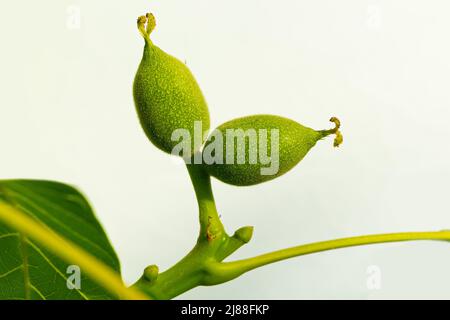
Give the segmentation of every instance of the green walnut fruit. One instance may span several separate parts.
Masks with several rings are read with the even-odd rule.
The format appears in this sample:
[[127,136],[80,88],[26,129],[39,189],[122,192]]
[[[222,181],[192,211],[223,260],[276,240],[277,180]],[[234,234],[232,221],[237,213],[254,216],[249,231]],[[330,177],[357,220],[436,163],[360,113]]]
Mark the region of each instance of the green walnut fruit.
[[339,130],[340,124],[339,120],[334,117],[329,120],[335,123],[335,129],[317,131],[302,125],[292,120],[283,117],[271,115],[253,115],[232,120],[223,124],[212,132],[203,149],[203,157],[204,165],[209,174],[224,182],[232,185],[243,186],[254,185],[274,179],[282,175],[291,169],[302,160],[311,148],[321,139],[331,134],[337,135],[333,144],[337,147],[342,143],[343,139]]
[[[181,136],[174,134],[177,130],[185,130],[191,137],[191,154],[198,150],[204,142],[203,133],[209,130],[210,122],[207,104],[203,95],[194,77],[186,65],[174,57],[164,52],[150,41],[150,35],[156,24],[152,13],[138,18],[138,28],[145,40],[145,45],[142,59],[134,79],[133,90],[134,101],[141,125],[150,141],[160,149],[171,154],[173,149],[178,143]],[[198,135],[201,141],[194,143],[194,127],[201,131]],[[189,153],[182,155],[188,157]]]

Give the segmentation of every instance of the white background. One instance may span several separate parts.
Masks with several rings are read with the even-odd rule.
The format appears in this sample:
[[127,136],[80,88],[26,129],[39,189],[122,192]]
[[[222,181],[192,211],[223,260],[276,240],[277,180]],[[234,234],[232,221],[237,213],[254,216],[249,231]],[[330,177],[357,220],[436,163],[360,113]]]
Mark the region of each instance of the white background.
[[[286,116],[317,129],[329,128],[329,116],[338,116],[343,124],[344,143],[340,149],[332,149],[332,138],[320,142],[296,168],[282,178],[255,187],[237,188],[214,181],[217,206],[230,233],[242,225],[255,225],[254,239],[233,257],[242,258],[293,245],[338,237],[384,232],[450,229],[449,191],[450,89],[449,2],[408,0],[229,1],[116,1],[112,0],[32,1],[2,1],[0,13],[1,56],[0,63],[0,177],[53,179],[68,182],[81,188],[91,201],[121,259],[124,279],[129,283],[135,282],[147,264],[158,264],[163,271],[181,258],[195,243],[198,230],[196,201],[185,168],[150,144],[139,126],[132,99],[131,86],[142,53],[143,41],[136,28],[136,17],[150,10],[156,14],[157,26],[152,38],[158,46],[186,62],[195,75],[209,103],[213,126],[239,116],[260,113],[272,113]],[[345,249],[302,257],[264,267],[220,286],[196,288],[180,298],[244,299],[353,298],[450,298],[450,244],[442,242],[411,242]],[[377,291],[367,285],[372,265],[379,273],[381,286]],[[77,26],[77,9],[81,17]]]

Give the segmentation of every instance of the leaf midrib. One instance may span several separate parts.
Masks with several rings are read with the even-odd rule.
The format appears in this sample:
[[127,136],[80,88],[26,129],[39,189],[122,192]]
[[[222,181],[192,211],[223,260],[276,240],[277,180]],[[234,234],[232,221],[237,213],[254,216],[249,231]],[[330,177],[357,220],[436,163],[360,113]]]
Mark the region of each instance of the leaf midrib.
[[[16,267],[6,273],[5,276],[17,270],[17,268],[22,267],[23,271],[24,285],[24,300],[31,300],[30,290],[34,291],[42,298],[46,301],[46,297],[32,284],[30,280],[28,258],[28,254],[26,250],[27,243],[39,254],[43,257],[43,258],[55,272],[67,281],[67,278],[61,272],[40,249],[29,240],[21,233],[17,232],[18,233],[10,233],[0,236],[0,240],[12,236],[19,236],[19,243],[22,260],[21,266]],[[8,195],[4,188],[0,185],[0,191],[8,202],[15,206],[18,206],[17,202]],[[90,300],[80,289],[76,289],[77,293],[85,300]],[[33,216],[37,221],[41,220],[33,215]]]
[[[87,238],[83,235],[79,233],[72,229],[67,228],[59,219],[55,219],[52,215],[48,213],[48,211],[40,206],[30,198],[21,194],[16,193],[13,191],[12,193],[17,197],[21,198],[24,201],[44,214],[49,219],[67,232],[73,235],[78,239],[83,242],[87,243],[101,252],[110,259],[113,264],[115,258],[111,254],[96,243]],[[8,202],[9,201],[31,216],[38,221],[43,222],[37,216],[33,214],[28,210],[16,202],[12,200],[12,203],[9,198],[8,198]]]

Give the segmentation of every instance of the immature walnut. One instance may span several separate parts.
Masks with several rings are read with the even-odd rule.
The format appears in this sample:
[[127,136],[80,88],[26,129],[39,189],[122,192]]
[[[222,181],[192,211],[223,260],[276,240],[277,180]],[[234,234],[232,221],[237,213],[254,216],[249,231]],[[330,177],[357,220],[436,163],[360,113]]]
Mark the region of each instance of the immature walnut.
[[[173,148],[178,142],[172,140],[172,134],[176,129],[187,129],[193,138],[194,134],[194,123],[200,121],[204,131],[208,130],[210,125],[209,112],[205,99],[194,77],[186,65],[174,57],[166,53],[152,43],[149,36],[155,26],[155,19],[151,13],[138,19],[138,27],[145,40],[145,45],[142,59],[134,79],[133,90],[134,101],[141,124],[149,140],[156,146],[167,153],[171,153]],[[195,146],[192,140],[192,153],[198,150],[199,146]]]
[[333,117],[329,120],[336,124],[335,129],[316,131],[287,118],[271,115],[254,115],[235,119],[223,124],[212,132],[203,149],[203,157],[206,169],[210,175],[226,183],[241,186],[253,185],[274,179],[284,174],[301,161],[317,141],[331,134],[336,134],[334,145],[339,146],[342,141],[342,136],[339,130],[340,124],[339,120]]

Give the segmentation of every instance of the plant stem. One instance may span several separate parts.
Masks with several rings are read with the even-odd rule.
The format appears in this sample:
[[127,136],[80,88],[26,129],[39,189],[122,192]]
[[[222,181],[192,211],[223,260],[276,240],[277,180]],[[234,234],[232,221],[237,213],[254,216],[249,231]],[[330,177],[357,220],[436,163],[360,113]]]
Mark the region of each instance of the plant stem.
[[188,164],[187,168],[193,184],[199,208],[199,214],[200,230],[196,245],[187,255],[172,267],[158,275],[152,275],[150,280],[145,274],[133,285],[151,297],[157,299],[170,299],[200,285],[208,285],[205,281],[208,277],[207,265],[211,262],[220,262],[250,240],[252,235],[253,227],[245,227],[241,228],[231,237],[226,233],[217,211],[211,187],[210,177],[201,165],[192,164]]
[[[379,243],[416,240],[450,240],[450,231],[430,232],[414,232],[383,234],[352,237],[313,243],[294,247],[273,252],[247,259],[230,262],[221,262],[250,240],[252,236],[253,228],[248,226],[238,229],[231,238],[225,231],[216,208],[212,191],[210,177],[201,165],[188,164],[187,168],[195,190],[199,208],[200,233],[196,245],[185,257],[169,269],[158,275],[154,273],[154,265],[148,268],[153,272],[148,272],[149,276],[144,275],[133,285],[154,299],[171,299],[197,286],[204,286],[215,285],[229,281],[251,270],[271,263],[299,256],[329,250],[347,247]],[[336,130],[340,126],[337,119]]]
[[187,168],[195,191],[199,209],[199,216],[200,230],[196,245],[187,255],[172,267],[158,275],[150,279],[144,275],[133,285],[155,299],[170,299],[197,286],[202,285],[205,271],[205,262],[214,258],[216,252],[229,238],[224,229],[223,225],[217,212],[211,186],[210,176],[205,172],[202,166],[194,164],[187,164]]
[[295,257],[319,252],[341,248],[356,246],[390,242],[410,241],[419,240],[435,240],[450,241],[450,231],[439,231],[437,232],[409,232],[369,235],[344,238],[302,245],[257,256],[252,258],[222,263],[214,263],[210,265],[209,271],[213,275],[211,281],[219,283],[231,280],[253,269],[279,261]]
[[194,164],[188,164],[187,167],[195,192],[199,208],[199,212],[200,232],[198,240],[199,242],[207,240],[207,241],[211,242],[226,235],[224,228],[217,211],[213,194],[212,192],[210,176],[205,172],[203,166]]
[[43,245],[62,259],[72,264],[76,264],[95,281],[110,292],[120,298],[133,300],[149,298],[142,293],[134,288],[129,288],[125,287],[120,277],[113,270],[85,251],[73,243],[60,236],[51,230],[38,223],[19,210],[1,201],[0,202],[0,220],[14,229],[24,234],[28,237]]

